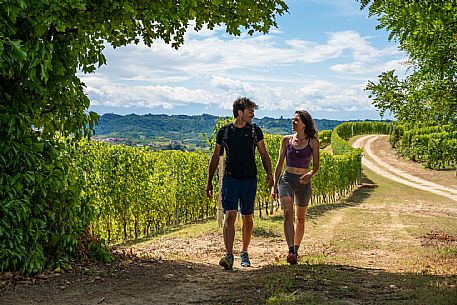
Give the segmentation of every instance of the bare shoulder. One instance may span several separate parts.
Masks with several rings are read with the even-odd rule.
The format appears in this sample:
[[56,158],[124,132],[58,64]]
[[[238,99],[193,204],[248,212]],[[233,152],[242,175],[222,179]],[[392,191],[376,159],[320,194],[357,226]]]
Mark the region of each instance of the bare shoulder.
[[290,137],[290,135],[287,135],[283,136],[281,143],[281,147],[285,147],[289,141]]
[[284,142],[289,141],[293,135],[285,135],[284,137],[283,135],[282,142]]
[[313,137],[311,140],[311,146],[314,147],[319,147],[319,141],[317,137]]

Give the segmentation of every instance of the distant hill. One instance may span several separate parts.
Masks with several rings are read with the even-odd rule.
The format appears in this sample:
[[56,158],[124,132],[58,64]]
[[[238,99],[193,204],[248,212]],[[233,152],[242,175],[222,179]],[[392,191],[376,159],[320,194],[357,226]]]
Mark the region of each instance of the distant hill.
[[[193,148],[206,146],[200,134],[204,134],[212,136],[214,126],[220,117],[207,114],[188,116],[190,115],[167,115],[163,114],[157,115],[150,114],[144,115],[139,115],[133,114],[127,115],[105,114],[100,117],[99,123],[95,128],[95,137],[100,139],[113,138],[122,143],[131,144],[141,144],[158,143],[164,145],[172,143],[177,144],[187,145]],[[263,128],[264,132],[272,134],[287,134],[291,133],[291,118],[280,118],[278,119],[265,117],[260,119],[254,118],[253,122]],[[319,131],[328,129],[332,130],[344,121],[321,119],[316,119],[315,122]]]

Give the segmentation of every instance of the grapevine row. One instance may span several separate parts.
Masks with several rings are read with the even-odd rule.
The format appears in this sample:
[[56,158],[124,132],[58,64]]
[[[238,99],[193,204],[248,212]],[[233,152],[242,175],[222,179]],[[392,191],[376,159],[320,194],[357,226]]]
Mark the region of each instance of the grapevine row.
[[[132,147],[121,145],[112,146],[106,143],[82,141],[75,153],[75,166],[82,169],[80,178],[83,188],[81,199],[94,207],[95,219],[90,228],[94,232],[110,242],[115,242],[149,235],[173,225],[214,216],[217,210],[216,199],[206,199],[204,190],[209,160],[209,154],[204,152],[150,151],[145,148]],[[330,155],[321,150],[320,171],[313,179],[313,203],[332,202],[352,189],[359,181],[361,170],[361,150],[350,148],[349,144],[338,135],[340,131],[347,137],[347,127],[354,133],[379,132],[385,125],[355,123],[355,125],[344,126],[331,134],[332,146],[343,145],[347,146],[343,154]],[[258,179],[258,193],[257,200],[260,209],[272,207],[270,192],[262,167],[260,158],[257,153]],[[271,157],[273,166],[276,164],[280,144],[282,136],[265,134],[265,143]],[[219,192],[216,179],[214,179],[215,193]],[[325,134],[330,138],[330,133],[326,130]]]
[[418,162],[424,162],[426,167],[434,169],[445,169],[457,166],[457,131],[455,125],[428,126],[424,125],[416,125],[406,124],[402,125],[396,124],[393,128],[390,139],[391,142],[402,156]]

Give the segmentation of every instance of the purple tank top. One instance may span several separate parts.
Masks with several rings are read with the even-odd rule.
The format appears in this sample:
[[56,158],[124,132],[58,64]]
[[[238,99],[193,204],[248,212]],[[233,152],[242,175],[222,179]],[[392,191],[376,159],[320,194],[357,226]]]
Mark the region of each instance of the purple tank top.
[[309,137],[308,144],[305,148],[301,149],[295,149],[291,143],[292,137],[287,145],[286,154],[286,165],[292,167],[301,168],[305,168],[305,169],[309,168],[309,165],[311,160],[312,154],[312,149],[309,142],[310,142],[310,138]]

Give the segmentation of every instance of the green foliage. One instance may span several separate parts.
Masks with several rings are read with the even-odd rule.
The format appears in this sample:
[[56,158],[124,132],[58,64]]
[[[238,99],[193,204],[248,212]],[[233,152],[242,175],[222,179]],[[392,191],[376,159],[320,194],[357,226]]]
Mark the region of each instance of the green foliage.
[[331,142],[333,153],[333,157],[323,151],[321,158],[321,169],[318,174],[318,179],[313,185],[317,184],[319,190],[323,196],[334,193],[340,193],[352,188],[359,181],[362,167],[361,161],[362,155],[362,150],[354,148],[345,140],[356,135],[377,133],[378,134],[388,134],[391,128],[389,124],[381,122],[347,122],[337,126],[331,135]]
[[109,249],[104,240],[99,240],[101,241],[94,242],[90,242],[88,245],[88,257],[94,260],[100,261],[105,263],[114,261],[114,256],[111,254]]
[[439,79],[436,75],[426,74],[422,71],[418,71],[407,77],[403,80],[399,80],[393,71],[383,72],[378,78],[378,84],[369,80],[366,90],[370,92],[369,97],[373,99],[373,104],[379,109],[382,116],[386,113],[392,113],[398,121],[404,123],[425,122],[429,124],[441,123],[442,124],[457,124],[457,84],[454,79]]
[[362,4],[362,8],[368,5],[370,16],[377,16],[379,23],[378,28],[384,28],[391,33],[389,38],[398,40],[402,49],[406,51],[414,62],[418,64],[421,69],[424,68],[430,71],[446,75],[450,77],[454,76],[457,69],[457,62],[456,58],[457,50],[457,39],[456,35],[457,31],[457,8],[454,0],[427,1],[405,0],[359,0]]
[[457,165],[457,128],[453,125],[438,125],[430,126],[426,124],[395,124],[390,139],[395,146],[401,156],[405,157],[418,162],[423,162],[426,167],[434,169],[441,169],[450,168]]
[[377,133],[378,134],[389,134],[391,128],[389,124],[382,122],[347,122],[337,126],[331,136],[331,140],[332,148],[334,155],[343,155],[347,153],[351,153],[355,151],[361,151],[358,149],[352,148],[350,144],[345,140],[356,135]]
[[[190,115],[176,115],[154,114],[140,115],[132,114],[123,116],[112,114],[104,114],[100,119],[98,124],[95,128],[95,132],[96,138],[118,138],[121,144],[161,144],[162,148],[167,148],[169,141],[179,141],[182,146],[188,150],[192,147],[203,148],[212,147],[211,142],[215,125],[218,121],[219,117],[207,114],[188,116]],[[287,134],[291,132],[291,119],[263,117],[265,118],[254,118],[253,122],[262,128],[264,132],[272,134]],[[337,120],[315,119],[316,126],[319,130],[332,129],[344,122]],[[226,117],[227,123],[234,119]]]
[[209,162],[209,156],[201,152],[161,151],[155,152],[143,148],[131,147],[123,145],[115,145],[111,146],[107,143],[82,141],[76,153],[77,165],[84,171],[80,178],[84,186],[82,196],[83,200],[87,201],[94,208],[96,219],[91,226],[94,233],[109,242],[114,242],[149,235],[170,226],[182,223],[186,223],[214,215],[216,207],[214,202],[206,198],[204,191],[207,166]]
[[378,83],[369,82],[367,90],[371,91],[375,106],[380,109],[382,114],[386,111],[391,111],[401,123],[424,122],[428,123],[457,124],[457,84],[455,80],[457,75],[457,7],[454,0],[429,1],[401,0],[359,0],[363,8],[368,7],[370,16],[377,16],[379,23],[378,28],[384,28],[391,33],[389,39],[396,39],[400,44],[400,48],[408,54],[413,73],[404,80],[399,81],[392,71],[382,73],[378,78]]
[[[149,46],[156,40],[161,39],[175,48],[183,44],[185,32],[191,22],[197,31],[206,25],[210,29],[223,24],[229,34],[239,35],[243,28],[251,35],[255,32],[265,33],[276,24],[276,15],[287,12],[287,5],[281,0],[268,0],[256,2],[246,0],[226,1],[206,1],[201,0],[163,1],[126,0],[93,2],[81,0],[0,0],[0,230],[0,271],[19,270],[25,274],[35,273],[43,269],[48,259],[66,264],[77,248],[77,237],[89,223],[92,213],[87,196],[81,196],[81,173],[67,153],[72,150],[57,139],[70,136],[76,141],[85,136],[89,136],[98,117],[95,113],[87,113],[90,101],[83,91],[84,85],[77,76],[78,70],[88,74],[107,62],[102,52],[106,44],[118,47],[142,41]],[[120,200],[116,211],[121,213],[119,217],[127,217],[125,195],[116,194]],[[121,186],[125,180],[121,181],[113,186]],[[130,171],[124,165],[123,172]]]
[[0,213],[0,271],[12,270],[18,270],[25,274],[36,273],[44,268],[48,259],[59,261],[68,261],[68,258],[75,254],[77,249],[77,238],[81,232],[89,223],[92,216],[92,212],[89,206],[79,198],[80,186],[77,177],[77,169],[73,168],[71,155],[65,152],[65,143],[58,141],[41,141],[37,132],[32,131],[27,135],[23,135],[10,142],[0,142],[0,194],[1,198]]
[[318,135],[321,148],[322,148],[330,144],[331,142],[331,140],[332,130],[323,130],[319,132]]
[[[80,179],[85,187],[81,198],[92,206],[95,212],[95,220],[91,225],[92,232],[103,239],[113,242],[149,235],[173,225],[189,222],[216,215],[217,208],[216,196],[210,201],[204,193],[209,155],[201,152],[159,151],[152,151],[142,148],[119,145],[110,146],[108,143],[81,141],[75,152],[75,166],[82,169]],[[313,179],[313,202],[331,202],[342,196],[356,185],[360,177],[361,167],[361,150],[352,148],[343,155],[333,156],[321,151],[320,171]],[[260,157],[257,152],[256,161],[259,170],[257,192],[259,207],[267,207],[271,200],[270,189],[267,184]],[[339,129],[344,134],[351,132],[364,133],[388,131],[388,123],[348,123]],[[276,164],[282,136],[265,134],[264,141],[273,163]],[[220,119],[214,127],[214,138],[218,129],[231,120]],[[220,190],[216,186],[215,193]],[[96,258],[101,256],[95,252]]]
[[387,123],[383,122],[346,122],[340,125],[333,131],[341,137],[345,139],[349,139],[349,138],[357,135],[368,134],[390,134],[391,125]]
[[[261,205],[265,205],[271,201],[271,188],[268,186],[266,174],[263,167],[260,155],[257,151],[256,154],[256,165],[258,170],[257,181],[257,192],[256,199]],[[277,162],[279,154],[279,149],[281,144],[281,140],[283,136],[279,135],[271,135],[264,133],[264,141],[272,163],[273,169]]]

